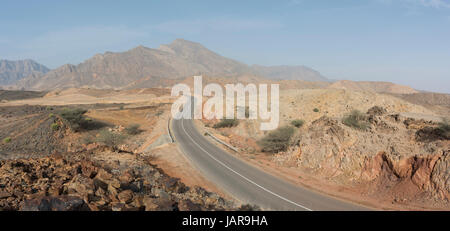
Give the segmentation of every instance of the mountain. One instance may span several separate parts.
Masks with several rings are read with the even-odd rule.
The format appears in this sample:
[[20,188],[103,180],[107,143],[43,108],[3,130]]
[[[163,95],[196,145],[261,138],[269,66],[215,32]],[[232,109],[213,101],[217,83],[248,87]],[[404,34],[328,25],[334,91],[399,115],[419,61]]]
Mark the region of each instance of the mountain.
[[[125,52],[118,53],[108,52],[104,54],[98,54],[82,63],[76,66],[68,64],[51,71],[42,77],[36,76],[22,80],[17,86],[29,89],[34,89],[38,90],[49,89],[75,87],[110,88],[121,88],[141,82],[148,81],[157,86],[160,81],[167,79],[177,79],[197,74],[204,74],[218,76],[232,76],[240,73],[251,72],[250,68],[244,64],[221,56],[205,48],[199,44],[180,39],[178,39],[168,45],[163,45],[157,49],[153,49],[140,46]],[[135,87],[139,87],[138,83]]]
[[259,73],[262,77],[280,79],[286,78],[291,79],[300,79],[305,78],[309,80],[315,79],[311,76],[321,76],[316,72],[306,67],[276,67],[250,66],[222,56],[204,47],[200,44],[181,39],[177,39],[170,44],[161,46],[156,49],[139,46],[126,52],[98,54],[78,65],[66,64],[42,76],[38,75],[31,75],[17,83],[18,88],[37,90],[45,90],[61,88],[80,87],[125,89],[163,86],[175,80],[199,74],[211,76],[230,77]]
[[316,81],[329,81],[318,72],[310,68],[303,66],[285,66],[287,65],[279,66],[267,66],[253,65],[252,68],[257,75],[263,76],[270,79],[279,80],[293,80]]
[[357,81],[341,80],[332,84],[327,88],[339,89],[343,89],[355,91],[365,91],[381,93],[405,94],[412,94],[420,92],[410,87],[396,84],[388,82],[383,82],[361,81]]
[[20,80],[30,75],[39,75],[47,73],[49,69],[43,65],[36,62],[32,60],[22,60],[16,61],[0,60],[0,85],[9,85],[17,83]]

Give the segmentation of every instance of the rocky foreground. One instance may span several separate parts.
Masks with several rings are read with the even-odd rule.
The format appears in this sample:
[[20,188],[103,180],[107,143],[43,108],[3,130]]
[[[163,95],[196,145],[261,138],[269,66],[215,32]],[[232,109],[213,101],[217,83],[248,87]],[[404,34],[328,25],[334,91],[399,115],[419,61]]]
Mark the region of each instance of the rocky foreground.
[[447,204],[450,200],[450,138],[448,132],[444,133],[435,122],[404,117],[397,114],[390,114],[380,107],[373,107],[364,115],[368,130],[363,131],[345,125],[339,120],[325,116],[312,122],[310,126],[303,129],[295,141],[289,152],[277,154],[274,158],[280,161],[294,162],[297,166],[307,169],[331,179],[346,184],[359,183],[368,187],[368,193],[386,198],[392,196],[394,200],[414,200],[420,197],[430,197]]
[[[147,159],[134,156],[132,162],[116,160],[109,163],[98,161],[88,155],[78,155],[78,157],[72,157],[54,156],[35,159],[5,160],[0,162],[0,210],[45,211],[144,211],[171,211],[234,210],[238,209],[233,203],[222,198],[214,193],[210,193],[199,187],[188,188],[176,178],[171,178],[155,167],[149,164]],[[115,153],[111,155],[133,155]],[[253,209],[250,207],[241,207],[241,209]]]

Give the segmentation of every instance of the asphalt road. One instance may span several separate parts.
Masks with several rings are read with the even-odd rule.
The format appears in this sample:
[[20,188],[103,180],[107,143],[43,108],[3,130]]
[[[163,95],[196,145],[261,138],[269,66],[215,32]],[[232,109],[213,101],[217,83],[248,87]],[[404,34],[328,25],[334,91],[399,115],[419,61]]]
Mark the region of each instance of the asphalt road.
[[260,170],[244,162],[211,143],[201,134],[197,130],[192,120],[181,119],[172,121],[172,131],[176,141],[184,153],[190,160],[194,166],[202,172],[206,178],[210,180],[239,200],[244,203],[255,204],[266,210],[288,211],[292,210],[307,211],[315,211],[368,210],[367,208],[351,203],[342,201],[310,190],[302,187],[296,186],[281,179]]

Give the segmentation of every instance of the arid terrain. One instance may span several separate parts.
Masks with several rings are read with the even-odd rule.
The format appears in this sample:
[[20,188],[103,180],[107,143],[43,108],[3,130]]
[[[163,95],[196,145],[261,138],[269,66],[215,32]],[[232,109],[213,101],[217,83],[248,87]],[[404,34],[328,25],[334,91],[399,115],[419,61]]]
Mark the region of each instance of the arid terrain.
[[[206,178],[187,160],[168,134],[168,124],[170,116],[170,106],[174,99],[168,89],[104,90],[72,88],[35,94],[34,98],[30,98],[29,93],[24,92],[23,97],[4,98],[0,106],[1,133],[0,156],[1,161],[0,206],[5,210],[238,210],[241,204]],[[315,82],[298,81],[299,88],[284,87],[281,80],[280,125],[296,127],[285,151],[265,152],[258,142],[270,133],[259,131],[258,125],[261,121],[241,120],[235,128],[212,128],[218,121],[197,121],[199,130],[205,129],[240,151],[234,155],[261,169],[295,183],[329,195],[359,203],[374,209],[400,210],[449,209],[450,146],[449,135],[439,130],[443,118],[450,116],[444,112],[448,107],[446,99],[424,101],[427,97],[419,97],[421,101],[415,101],[411,94],[378,93],[371,91],[333,89]],[[360,111],[366,127],[361,129],[346,125],[342,119],[356,110]],[[66,113],[84,109],[81,118],[84,122],[77,128],[72,125]],[[290,125],[292,121],[301,119],[304,123],[297,127]],[[224,83],[231,81],[217,78],[206,81]],[[254,209],[248,205],[240,209]]]
[[[163,89],[147,89],[140,91],[125,91],[121,92],[104,90],[73,89],[65,91],[51,92],[42,97],[29,99],[29,94],[25,91],[22,98],[7,102],[10,98],[5,97],[0,109],[1,130],[0,159],[0,209],[5,210],[112,210],[117,211],[152,210],[233,210],[240,209],[240,203],[227,196],[201,175],[196,169],[192,168],[167,135],[168,114],[167,91]],[[245,210],[255,208],[243,206]],[[78,114],[80,121],[74,121]]]
[[[423,93],[393,94],[376,93],[377,88],[369,91],[337,89],[319,89],[283,90],[280,94],[280,126],[291,126],[295,131],[283,150],[269,151],[265,150],[260,141],[270,136],[270,132],[263,132],[258,129],[261,121],[255,120],[239,120],[237,125],[231,127],[217,128],[218,121],[203,120],[198,127],[211,133],[225,142],[239,149],[237,156],[265,170],[291,181],[332,195],[380,209],[449,209],[450,175],[449,159],[450,145],[448,123],[442,121],[450,116],[447,112],[448,108],[448,95],[441,94],[438,101],[433,93]],[[358,114],[354,124],[345,122],[356,110]],[[275,143],[281,137],[273,135]],[[415,100],[414,94],[422,94]]]
[[177,99],[171,96],[171,87],[180,82],[193,88],[194,75],[203,75],[203,84],[280,84],[280,127],[274,131],[260,131],[261,120],[199,120],[191,127],[201,133],[213,135],[216,139],[206,136],[212,149],[223,148],[239,159],[289,182],[329,196],[363,205],[371,209],[402,210],[450,210],[450,94],[426,92],[390,82],[338,80],[332,82],[317,71],[305,66],[272,66],[250,65],[219,55],[198,43],[177,39],[171,43],[154,48],[139,46],[123,52],[107,52],[95,55],[77,65],[66,64],[51,70],[31,60],[15,61],[0,60],[0,210],[216,210],[259,209],[239,200],[197,168],[171,136],[171,105]]

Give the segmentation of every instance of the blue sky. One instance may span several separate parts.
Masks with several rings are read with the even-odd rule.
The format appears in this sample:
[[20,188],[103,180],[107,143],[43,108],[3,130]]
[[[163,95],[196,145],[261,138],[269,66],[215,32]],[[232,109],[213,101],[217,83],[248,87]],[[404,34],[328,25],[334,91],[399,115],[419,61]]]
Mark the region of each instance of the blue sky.
[[340,0],[240,1],[143,1],[99,0],[95,1],[31,0],[2,0],[0,7],[0,59],[20,59],[31,58],[51,68],[67,63],[77,64],[97,53],[108,51],[124,51],[140,45],[154,48],[178,38],[195,41],[220,54],[248,64],[277,65],[281,64],[310,66],[332,79],[388,81],[409,85],[418,89],[450,93],[450,0]]

